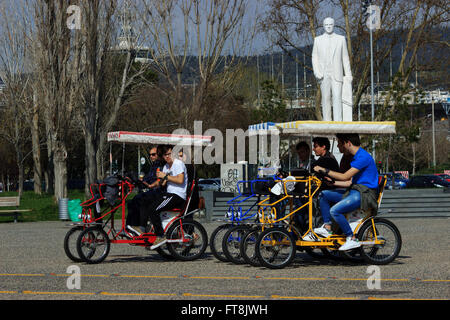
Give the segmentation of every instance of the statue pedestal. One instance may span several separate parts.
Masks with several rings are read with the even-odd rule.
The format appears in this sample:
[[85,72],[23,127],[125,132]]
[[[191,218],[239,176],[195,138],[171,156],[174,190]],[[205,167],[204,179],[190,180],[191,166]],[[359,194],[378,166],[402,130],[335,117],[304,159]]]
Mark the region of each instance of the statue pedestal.
[[330,145],[331,143],[330,149],[331,149],[330,151],[336,159],[339,164],[340,164],[341,158],[342,160],[343,155],[339,150],[337,146],[337,138],[332,138],[334,139],[330,139]]

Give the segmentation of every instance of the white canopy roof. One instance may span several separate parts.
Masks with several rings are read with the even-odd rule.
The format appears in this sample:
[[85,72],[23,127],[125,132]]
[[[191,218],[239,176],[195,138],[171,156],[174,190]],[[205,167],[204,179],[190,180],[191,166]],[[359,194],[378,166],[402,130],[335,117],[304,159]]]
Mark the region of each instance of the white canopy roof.
[[355,121],[350,122],[340,121],[291,121],[293,122],[277,123],[275,126],[281,130],[281,134],[302,135],[331,135],[339,133],[377,134],[395,134],[395,127],[396,123],[394,121],[388,122]]
[[173,134],[155,133],[135,132],[119,131],[114,132],[109,132],[107,138],[108,142],[118,143],[139,144],[167,144],[171,145],[192,146],[206,146],[210,144],[213,136],[189,135]]

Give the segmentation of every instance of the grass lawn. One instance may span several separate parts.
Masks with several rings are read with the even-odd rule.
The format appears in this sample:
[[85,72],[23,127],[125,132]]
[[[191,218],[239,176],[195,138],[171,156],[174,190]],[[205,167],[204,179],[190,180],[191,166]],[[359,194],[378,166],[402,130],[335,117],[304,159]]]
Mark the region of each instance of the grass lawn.
[[[23,213],[19,215],[18,220],[20,222],[47,221],[59,221],[58,210],[58,204],[54,199],[52,194],[43,193],[42,195],[38,195],[31,191],[25,191],[21,197],[19,209],[32,209],[32,211]],[[85,195],[83,190],[70,190],[67,197],[71,200],[76,199],[80,199],[82,202],[86,200]],[[0,214],[0,223],[13,222],[15,218],[12,216],[4,216]],[[0,197],[13,196],[17,196],[18,192],[0,192]],[[120,208],[114,217],[121,218],[121,211]],[[0,207],[0,210],[5,209],[15,209],[15,207]],[[129,196],[127,200],[130,200],[134,195],[134,193]]]

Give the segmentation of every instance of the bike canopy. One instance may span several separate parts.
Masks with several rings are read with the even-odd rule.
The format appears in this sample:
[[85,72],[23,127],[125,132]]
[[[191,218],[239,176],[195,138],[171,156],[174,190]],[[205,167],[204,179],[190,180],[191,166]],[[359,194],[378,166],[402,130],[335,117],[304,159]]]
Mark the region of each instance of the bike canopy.
[[206,146],[210,144],[212,140],[212,136],[192,135],[173,134],[157,133],[134,132],[120,131],[114,132],[109,132],[107,138],[108,142],[116,143],[137,144],[164,144],[184,146]]
[[354,121],[350,122],[342,121],[290,121],[292,122],[276,123],[270,122],[259,124],[249,126],[249,135],[255,134],[258,135],[265,134],[278,133],[282,135],[295,136],[309,136],[311,135],[318,136],[322,135],[327,136],[334,135],[338,133],[378,134],[395,134],[396,130],[395,129],[396,123],[393,121],[380,122],[362,121]]
[[307,136],[305,135],[331,135],[341,133],[375,134],[395,134],[395,127],[396,123],[393,121],[382,122],[360,121],[353,121],[349,122],[343,121],[290,121],[292,122],[278,123],[275,126],[280,130],[282,134]]

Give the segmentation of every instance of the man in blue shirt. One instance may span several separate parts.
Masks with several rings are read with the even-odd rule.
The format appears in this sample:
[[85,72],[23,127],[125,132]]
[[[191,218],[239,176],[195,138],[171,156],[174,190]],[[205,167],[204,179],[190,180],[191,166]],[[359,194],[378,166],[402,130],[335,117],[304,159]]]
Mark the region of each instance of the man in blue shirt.
[[[313,168],[315,172],[321,172],[336,180],[334,185],[338,187],[350,187],[353,185],[360,185],[371,190],[376,190],[378,186],[378,173],[375,162],[371,155],[366,151],[360,147],[360,139],[358,134],[337,134],[338,142],[347,153],[353,156],[349,169],[344,174],[317,166]],[[322,227],[314,229],[314,232],[320,236],[327,237],[332,234],[331,229],[331,217],[336,221],[347,238],[346,243],[338,249],[344,251],[356,248],[360,246],[344,214],[350,212],[359,208],[361,204],[361,193],[353,188],[349,190],[342,189],[330,190],[324,190],[321,195],[319,201],[321,211],[324,222]],[[349,194],[344,198],[346,191]]]

